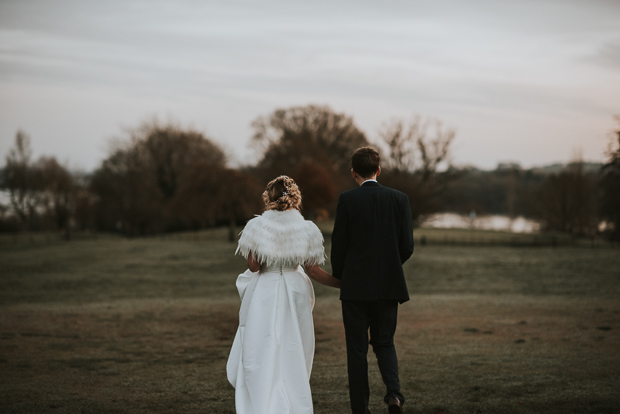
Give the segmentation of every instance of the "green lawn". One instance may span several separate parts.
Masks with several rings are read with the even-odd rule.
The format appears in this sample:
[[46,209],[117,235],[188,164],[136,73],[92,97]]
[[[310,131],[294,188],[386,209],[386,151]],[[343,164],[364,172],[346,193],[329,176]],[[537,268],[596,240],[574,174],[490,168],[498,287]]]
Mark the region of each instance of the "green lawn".
[[[49,236],[0,236],[0,413],[73,413],[80,412],[141,413],[234,413],[234,391],[225,379],[225,363],[236,328],[239,301],[234,283],[237,275],[245,270],[244,259],[234,255],[236,245],[228,242],[225,229],[150,238],[128,239],[110,236],[80,237],[66,243]],[[407,413],[616,413],[620,404],[620,266],[619,248],[559,247],[460,246],[420,244],[405,269],[412,300],[401,306],[396,341]],[[311,384],[317,413],[345,413],[348,405],[344,341],[337,290],[315,285],[317,300],[315,311],[316,351]],[[371,351],[371,411],[386,412],[382,400],[382,383]],[[421,235],[469,239],[498,237],[498,232],[481,232],[416,230],[416,241]],[[330,229],[328,222],[321,225],[327,234]]]

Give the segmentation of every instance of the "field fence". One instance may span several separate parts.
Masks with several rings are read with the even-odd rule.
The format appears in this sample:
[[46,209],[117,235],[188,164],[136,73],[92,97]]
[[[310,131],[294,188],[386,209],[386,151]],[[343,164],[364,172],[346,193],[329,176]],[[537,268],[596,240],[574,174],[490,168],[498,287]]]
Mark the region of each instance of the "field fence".
[[476,247],[569,247],[592,248],[619,248],[620,244],[603,238],[576,238],[564,236],[552,236],[541,234],[543,235],[530,235],[527,237],[520,235],[512,237],[503,235],[498,237],[480,236],[481,237],[471,236],[425,235],[414,237],[415,246],[453,246]]

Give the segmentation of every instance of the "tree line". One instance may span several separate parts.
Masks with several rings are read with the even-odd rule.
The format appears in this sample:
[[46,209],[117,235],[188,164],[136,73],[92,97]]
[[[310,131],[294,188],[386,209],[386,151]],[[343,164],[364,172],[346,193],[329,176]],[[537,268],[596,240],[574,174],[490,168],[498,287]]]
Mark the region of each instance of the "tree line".
[[579,236],[593,236],[611,229],[610,215],[604,214],[602,207],[606,204],[601,196],[607,192],[602,188],[602,181],[606,175],[602,170],[603,164],[591,163],[576,160],[564,165],[556,165],[545,168],[522,169],[517,165],[500,165],[496,170],[484,171],[473,168],[461,169],[457,177],[444,194],[444,206],[451,206],[450,211],[466,214],[474,211],[477,215],[496,214],[515,218],[521,216],[539,221],[545,230],[563,232]]
[[134,236],[228,225],[232,228],[262,211],[261,193],[269,180],[283,174],[293,177],[302,191],[304,215],[315,220],[333,216],[338,194],[354,185],[350,175],[349,157],[355,149],[367,145],[383,148],[381,182],[406,193],[410,200],[413,218],[417,223],[427,215],[440,211],[491,213],[525,216],[540,219],[547,229],[582,235],[596,234],[602,219],[608,224],[606,232],[617,239],[620,228],[620,131],[617,145],[609,148],[609,161],[596,171],[586,170],[583,163],[576,162],[559,171],[551,173],[515,168],[500,168],[490,171],[453,167],[450,162],[451,147],[456,133],[436,120],[415,117],[408,121],[398,119],[387,122],[379,133],[380,145],[374,145],[355,124],[352,117],[325,106],[310,105],[280,109],[254,120],[250,143],[259,155],[254,165],[231,167],[226,154],[214,140],[200,132],[170,123],[147,122],[130,131],[113,148],[95,171],[81,174],[72,173],[52,156],[33,160],[28,136],[20,130],[0,172],[0,187],[8,196],[8,202],[0,206],[0,231],[59,230],[68,238],[72,231],[112,231]]

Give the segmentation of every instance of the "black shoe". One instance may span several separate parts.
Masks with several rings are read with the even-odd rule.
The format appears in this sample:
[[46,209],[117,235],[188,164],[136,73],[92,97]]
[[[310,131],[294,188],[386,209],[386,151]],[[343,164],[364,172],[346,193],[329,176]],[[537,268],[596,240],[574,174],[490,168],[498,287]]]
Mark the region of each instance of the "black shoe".
[[402,404],[400,400],[396,397],[391,397],[388,403],[388,410],[389,414],[401,414],[402,412]]

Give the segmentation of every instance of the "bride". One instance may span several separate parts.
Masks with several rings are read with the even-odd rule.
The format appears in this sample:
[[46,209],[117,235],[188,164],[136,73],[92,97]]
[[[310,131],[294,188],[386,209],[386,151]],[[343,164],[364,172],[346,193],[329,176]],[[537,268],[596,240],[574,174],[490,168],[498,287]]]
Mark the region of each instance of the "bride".
[[266,206],[265,212],[249,221],[241,234],[237,252],[246,257],[249,269],[238,277],[236,284],[242,301],[239,314],[239,325],[227,364],[228,381],[235,387],[235,405],[238,414],[258,414],[313,413],[311,392],[309,383],[314,353],[314,333],[312,313],[315,297],[309,275],[318,282],[333,287],[339,287],[341,282],[318,267],[325,262],[322,234],[313,222],[304,220],[299,211],[301,206],[301,193],[291,177],[281,176],[270,182],[262,196]]

